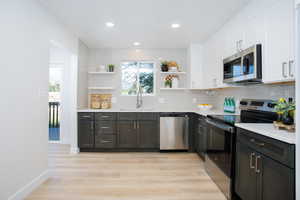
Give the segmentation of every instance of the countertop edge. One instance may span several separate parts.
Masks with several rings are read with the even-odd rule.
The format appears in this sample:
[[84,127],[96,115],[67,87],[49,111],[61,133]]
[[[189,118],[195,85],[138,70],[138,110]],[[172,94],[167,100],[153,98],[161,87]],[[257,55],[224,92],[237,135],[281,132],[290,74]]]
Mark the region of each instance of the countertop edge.
[[272,124],[254,123],[236,123],[235,126],[242,129],[253,132],[260,135],[264,136],[290,144],[295,145],[296,143],[296,138],[295,133],[291,133],[283,130],[277,130]]

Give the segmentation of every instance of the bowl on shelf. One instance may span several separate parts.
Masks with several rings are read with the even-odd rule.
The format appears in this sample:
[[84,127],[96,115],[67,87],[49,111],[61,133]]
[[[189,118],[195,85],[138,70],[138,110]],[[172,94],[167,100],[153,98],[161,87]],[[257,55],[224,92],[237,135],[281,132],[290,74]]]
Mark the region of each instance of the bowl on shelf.
[[211,104],[198,104],[197,106],[200,110],[205,111],[211,110],[213,107]]

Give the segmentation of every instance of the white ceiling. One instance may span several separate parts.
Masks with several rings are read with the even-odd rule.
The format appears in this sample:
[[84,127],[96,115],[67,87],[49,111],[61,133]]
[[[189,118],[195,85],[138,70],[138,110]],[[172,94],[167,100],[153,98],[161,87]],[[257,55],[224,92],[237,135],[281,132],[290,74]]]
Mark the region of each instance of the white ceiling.
[[[91,48],[124,48],[133,47],[133,42],[141,42],[141,48],[184,48],[193,42],[202,42],[218,29],[231,17],[250,0],[41,0],[51,11],[61,21],[80,37],[79,38]],[[109,28],[104,25],[107,21],[115,22],[115,27]],[[177,23],[181,24],[181,28],[175,29],[170,28],[172,23]]]

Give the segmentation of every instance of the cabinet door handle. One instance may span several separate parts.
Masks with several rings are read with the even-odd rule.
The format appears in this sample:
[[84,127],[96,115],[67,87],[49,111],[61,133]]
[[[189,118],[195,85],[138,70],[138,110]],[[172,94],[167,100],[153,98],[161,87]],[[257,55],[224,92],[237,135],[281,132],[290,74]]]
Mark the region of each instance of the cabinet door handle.
[[135,130],[136,128],[136,121],[132,122],[135,123],[133,125]]
[[106,140],[101,140],[101,143],[112,143],[112,141]]
[[258,162],[259,159],[261,159],[261,156],[256,156],[255,163],[255,171],[256,173],[260,173],[261,172],[258,166],[259,163]]
[[100,117],[102,118],[109,118],[111,116],[107,116],[103,115],[103,116]]
[[290,77],[294,77],[294,75],[292,71],[292,67],[294,62],[295,61],[291,60],[289,62],[289,75]]
[[137,127],[137,129],[141,128],[139,127],[139,123],[140,122],[136,121]]
[[100,127],[103,129],[109,129],[111,127]]
[[250,169],[254,169],[255,167],[253,164],[253,158],[255,155],[255,153],[251,153],[250,156]]
[[282,64],[282,76],[285,78],[287,78],[286,70],[286,66],[287,64],[288,63],[284,62]]
[[91,118],[91,116],[89,115],[84,115],[79,118]]

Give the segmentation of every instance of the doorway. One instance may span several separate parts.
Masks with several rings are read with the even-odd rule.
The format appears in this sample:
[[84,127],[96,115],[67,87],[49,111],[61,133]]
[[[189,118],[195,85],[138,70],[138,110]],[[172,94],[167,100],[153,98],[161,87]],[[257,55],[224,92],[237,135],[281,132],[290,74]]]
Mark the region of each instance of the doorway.
[[63,70],[63,65],[58,63],[56,64],[50,63],[49,76],[49,106],[48,110],[49,116],[49,135],[48,137],[50,142],[60,142],[60,132],[61,106],[61,90]]
[[73,144],[72,146],[74,150],[72,151],[76,152],[76,138],[77,134],[76,130],[77,124],[76,125],[77,97],[77,75],[78,71],[77,62],[78,58],[77,55],[71,52],[66,48],[62,45],[54,41],[51,40],[49,50],[49,114],[49,143]]

